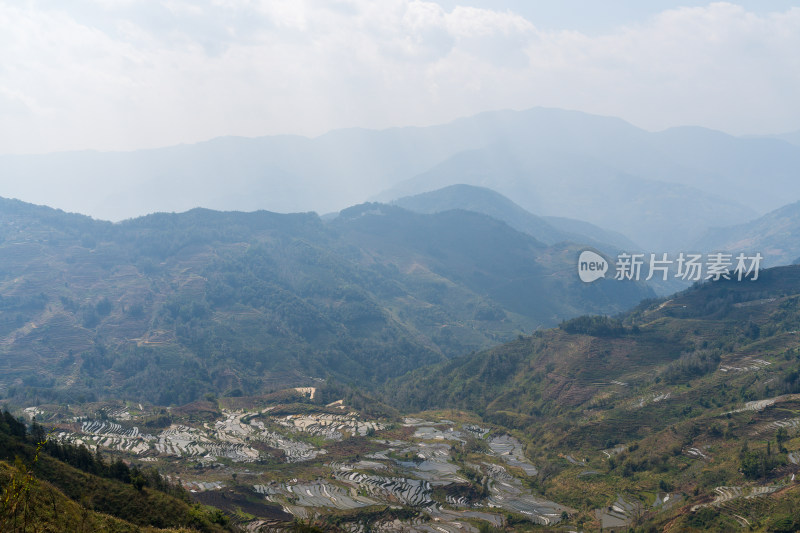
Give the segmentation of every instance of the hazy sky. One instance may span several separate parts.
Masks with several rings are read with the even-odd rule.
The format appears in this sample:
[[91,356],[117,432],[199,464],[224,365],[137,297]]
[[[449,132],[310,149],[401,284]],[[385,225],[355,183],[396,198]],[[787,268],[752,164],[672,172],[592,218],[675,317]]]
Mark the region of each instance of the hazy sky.
[[486,110],[548,106],[619,116],[650,131],[688,123],[735,133],[775,133],[800,130],[800,2],[771,1],[705,2],[553,0],[263,0],[78,0],[0,1],[0,153],[33,153],[78,149],[123,150],[194,142],[224,135],[256,136],[283,133],[316,135],[335,128],[357,126],[376,128],[437,123]]

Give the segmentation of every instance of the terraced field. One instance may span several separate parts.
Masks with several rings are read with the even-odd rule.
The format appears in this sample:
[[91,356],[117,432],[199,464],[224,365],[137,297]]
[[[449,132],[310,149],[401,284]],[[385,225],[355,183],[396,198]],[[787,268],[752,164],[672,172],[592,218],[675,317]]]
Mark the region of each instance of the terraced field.
[[624,528],[630,525],[632,517],[641,511],[641,505],[634,501],[629,501],[622,496],[618,494],[616,501],[606,509],[597,509],[596,514],[603,528]]
[[355,509],[377,504],[377,500],[361,496],[356,491],[325,481],[318,480],[311,482],[286,483],[266,485],[254,485],[255,492],[264,495],[267,500],[283,504],[296,516],[304,517],[308,514],[303,510],[304,507],[319,508],[333,508],[343,510]]
[[[527,457],[525,444],[502,428],[437,418],[374,419],[358,413],[338,401],[331,407],[313,407],[308,404],[262,406],[248,409],[181,408],[172,410],[140,406],[91,408],[90,412],[72,412],[40,406],[27,409],[25,415],[56,424],[55,437],[145,466],[154,466],[198,497],[218,501],[244,501],[265,506],[263,516],[253,512],[254,524],[269,524],[277,509],[286,516],[313,522],[335,516],[342,528],[357,531],[360,517],[373,516],[375,531],[477,532],[481,523],[503,528],[520,521],[546,528],[557,527],[565,516],[573,517],[580,512],[563,502],[550,500],[531,490],[541,472],[553,466]],[[588,510],[599,527],[624,529],[634,526],[642,516],[672,510],[687,498],[686,493],[661,491],[649,496],[628,490],[615,491],[604,506]],[[766,497],[784,488],[785,484],[719,486],[690,508],[693,513],[708,508],[746,529],[772,500]],[[800,419],[781,407],[796,399],[796,395],[784,395],[745,403],[733,410],[733,416],[761,416],[760,420],[741,433],[771,440],[780,429],[793,440],[800,431]],[[635,448],[628,444],[618,444],[601,450],[564,450],[556,455],[566,469],[589,485],[600,482],[612,462],[623,463]],[[673,448],[674,459],[695,468],[712,468],[726,457],[719,447],[698,442]],[[787,472],[792,473],[800,461],[800,451],[786,452]],[[666,392],[644,396],[646,405],[670,399]],[[411,515],[381,517],[385,509],[409,511]],[[170,422],[154,428],[155,423],[167,416]]]
[[77,430],[71,431],[71,425],[65,425],[55,434],[60,441],[85,445],[89,448],[110,450],[132,454],[140,458],[153,457],[168,457],[212,460],[227,459],[236,462],[253,462],[259,460],[261,453],[249,444],[250,441],[263,443],[284,453],[287,462],[309,461],[326,452],[309,444],[267,429],[262,422],[255,420],[250,424],[242,421],[246,414],[242,412],[222,412],[224,418],[214,423],[196,427],[180,424],[173,424],[155,435],[140,432],[138,426],[103,420],[84,420]]
[[421,442],[415,445],[402,449],[400,453],[414,455],[415,461],[397,461],[397,465],[404,469],[412,471],[416,477],[429,481],[434,485],[446,485],[452,483],[463,483],[467,480],[458,474],[459,467],[451,462],[450,445],[443,443],[431,443]]
[[[48,408],[30,408],[25,414],[56,423],[56,438],[161,469],[171,481],[206,499],[232,492],[249,501],[261,499],[274,515],[275,504],[295,518],[306,520],[332,513],[358,513],[365,509],[400,508],[413,510],[415,517],[381,522],[380,531],[478,531],[477,525],[484,521],[501,528],[509,515],[540,525],[555,525],[570,508],[534,495],[516,475],[535,476],[539,469],[525,457],[523,446],[515,437],[473,424],[460,424],[449,420],[407,419],[396,421],[369,419],[346,409],[341,401],[318,411],[304,407],[294,414],[284,406],[271,406],[254,409],[195,410],[182,408],[168,414],[172,422],[160,429],[142,429],[165,411],[153,408],[128,409],[110,406],[83,413],[48,412]],[[484,441],[483,462],[462,463],[454,457],[454,450],[475,439]],[[487,493],[480,495],[450,494],[450,487],[470,487],[466,469],[483,477]],[[381,434],[393,430],[391,439]]]
[[528,517],[531,521],[544,525],[551,525],[559,522],[562,513],[572,511],[567,507],[535,496],[528,490],[524,488],[519,480],[513,476],[502,466],[489,463],[483,463],[484,469],[492,481],[489,485],[490,493],[488,500],[489,507],[499,508],[509,511],[520,513]]
[[516,439],[507,435],[500,435],[489,440],[489,445],[492,450],[511,466],[522,469],[527,476],[535,476],[539,470],[525,458],[521,443]]
[[704,507],[708,507],[717,509],[732,517],[742,528],[750,528],[751,524],[746,517],[752,509],[754,500],[771,494],[779,490],[782,487],[774,486],[757,486],[753,487],[727,486],[719,486],[714,489],[715,495],[714,500],[707,504],[696,505],[692,507],[692,511],[696,511]]
[[279,424],[292,430],[322,437],[329,440],[341,440],[347,435],[354,435],[363,436],[383,428],[382,424],[371,421],[361,421],[352,415],[318,414],[320,415],[290,415],[284,418],[274,420]]
[[782,428],[786,430],[788,434],[793,435],[797,433],[800,426],[800,417],[794,417],[775,421],[759,426],[755,431],[751,432],[751,436],[757,436],[761,434],[775,432]]
[[[275,516],[317,522],[335,520],[336,528],[362,532],[364,517],[370,517],[370,529],[384,531],[478,532],[481,526],[516,529],[518,524],[558,529],[566,516],[571,522],[583,511],[598,527],[627,529],[640,523],[641,517],[674,512],[690,496],[670,488],[646,496],[634,489],[614,489],[603,503],[578,511],[574,500],[560,501],[557,495],[545,497],[533,490],[542,473],[555,468],[540,456],[532,461],[520,439],[495,425],[458,422],[426,413],[425,418],[369,418],[336,401],[333,405],[284,404],[219,409],[212,404],[190,405],[170,410],[133,404],[126,407],[89,405],[84,412],[61,407],[34,406],[23,413],[56,427],[55,439],[82,445],[135,464],[155,467],[174,483],[180,484],[200,501],[247,503],[250,528],[281,527]],[[721,486],[699,495],[690,511],[698,513],[706,508],[744,529],[755,523],[773,499],[769,498],[787,484]],[[732,417],[761,417],[740,434],[771,440],[782,429],[790,440],[785,469],[787,479],[800,462],[800,452],[795,451],[800,419],[784,406],[796,399],[792,394],[736,405],[730,418],[720,408],[715,417],[725,416],[725,421]],[[613,464],[625,464],[635,449],[629,442],[595,450],[564,449],[549,458],[582,486],[601,486]],[[694,444],[670,447],[672,460],[691,469],[711,469],[727,458],[719,446],[700,441]],[[670,399],[659,391],[644,396],[647,405]],[[626,403],[621,410],[629,412],[632,404]]]

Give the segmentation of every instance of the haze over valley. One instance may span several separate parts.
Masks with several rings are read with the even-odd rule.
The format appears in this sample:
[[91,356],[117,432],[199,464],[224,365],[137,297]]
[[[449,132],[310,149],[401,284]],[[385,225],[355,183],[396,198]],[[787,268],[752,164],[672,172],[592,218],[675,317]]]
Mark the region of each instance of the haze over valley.
[[782,139],[738,137],[700,128],[675,128],[657,133],[647,132],[617,119],[555,109],[489,112],[438,126],[378,130],[342,129],[314,138],[287,136],[252,138],[220,138],[198,144],[130,152],[70,152],[47,155],[0,156],[0,169],[4,177],[3,195],[115,222],[159,211],[179,212],[198,207],[220,210],[330,213],[371,199],[386,202],[456,184],[483,186],[497,191],[538,216],[565,217],[585,221],[622,234],[646,250],[671,251],[692,245],[706,230],[744,223],[783,206],[787,198],[800,196],[794,169],[800,167],[800,147]]
[[546,2],[523,0],[263,0],[0,2],[0,531],[410,533],[800,531],[800,62],[800,9],[793,0]]

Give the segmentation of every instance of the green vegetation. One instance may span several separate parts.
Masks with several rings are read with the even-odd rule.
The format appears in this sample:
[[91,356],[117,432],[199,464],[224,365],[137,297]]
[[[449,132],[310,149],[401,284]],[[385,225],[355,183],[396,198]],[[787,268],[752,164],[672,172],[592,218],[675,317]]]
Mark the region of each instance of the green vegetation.
[[[668,300],[653,301],[619,317],[581,317],[562,323],[558,329],[542,331],[488,351],[472,354],[403,376],[385,386],[382,398],[399,409],[460,409],[476,411],[484,420],[508,428],[527,445],[528,454],[541,470],[530,486],[551,499],[579,509],[575,523],[598,524],[592,510],[609,506],[620,493],[639,500],[644,509],[630,524],[647,529],[729,531],[749,522],[757,532],[791,528],[797,517],[775,519],[787,498],[796,498],[798,489],[745,499],[751,489],[785,486],[799,467],[789,461],[789,454],[800,451],[797,429],[786,422],[800,417],[799,379],[800,371],[800,268],[788,267],[765,271],[758,283],[715,283],[699,285]],[[691,514],[683,504],[662,512],[651,507],[658,493],[671,493],[701,506]],[[716,487],[736,487],[725,506],[705,505],[720,495]],[[585,462],[565,461],[562,454],[585,458]],[[763,406],[746,404],[766,400]]]
[[767,442],[766,450],[750,450],[746,441],[740,453],[740,470],[747,479],[767,479],[770,474],[778,467],[786,464],[786,457],[783,455],[773,454],[771,443]]
[[591,316],[585,315],[563,322],[558,326],[563,330],[572,334],[582,334],[600,337],[617,337],[622,335],[625,331],[621,321],[619,320],[604,316]]
[[122,531],[162,528],[189,529],[208,532],[227,531],[228,517],[216,510],[192,504],[183,490],[166,482],[155,470],[130,467],[119,460],[109,463],[82,447],[68,446],[45,440],[41,427],[35,425],[29,434],[25,425],[5,411],[0,418],[0,487],[2,494],[0,505],[0,523],[2,531],[78,531],[88,527]]
[[[363,463],[369,475],[400,475],[390,458],[425,463],[417,452],[399,447],[386,459],[369,457],[390,440],[411,440],[416,428],[401,422],[408,412],[482,426],[452,441],[438,428],[436,437],[456,481],[430,489],[437,505],[484,505],[492,495],[493,476],[510,475],[526,490],[568,507],[560,518],[574,527],[591,531],[622,516],[634,530],[790,531],[799,526],[800,490],[791,477],[800,472],[800,266],[763,270],[758,281],[704,283],[664,300],[649,300],[623,315],[609,302],[615,286],[604,282],[585,287],[547,275],[569,264],[571,251],[551,249],[486,217],[460,212],[420,215],[377,204],[356,206],[325,226],[316,215],[217,213],[200,209],[180,215],[161,214],[112,225],[9,202],[0,236],[0,331],[3,336],[0,394],[15,405],[49,404],[67,412],[69,404],[117,397],[149,404],[138,428],[152,432],[184,422],[213,425],[224,408],[248,410],[241,422],[261,422],[283,435],[326,452],[302,464],[289,464],[275,442],[246,443],[264,453],[244,472],[228,457],[211,466],[194,456],[191,467],[199,479],[223,480],[231,490],[206,492],[199,501],[224,500],[226,513],[196,503],[163,476],[186,467],[158,458],[160,471],[45,439],[47,431],[36,423],[28,428],[6,412],[0,420],[0,478],[3,529],[55,528],[59,514],[74,529],[191,528],[204,531],[231,530],[231,521],[250,521],[265,500],[250,489],[265,482],[324,480],[337,487],[329,465]],[[381,429],[335,441],[267,422],[270,417],[316,413],[341,414],[339,399],[350,409],[381,420]],[[429,515],[408,509],[371,506],[347,511],[326,511],[290,526],[299,531],[364,528],[387,520],[421,521]],[[490,437],[506,432],[536,469],[525,470],[511,453],[490,455]],[[503,518],[506,529],[536,528],[528,518],[511,513]],[[648,293],[631,284],[624,299],[633,301]],[[315,385],[314,400],[288,387]],[[270,509],[285,522],[287,514],[275,505]],[[542,324],[560,327],[523,334]],[[91,414],[113,422],[109,410]],[[380,473],[373,460],[387,461]]]
[[497,344],[541,325],[554,325],[558,319],[588,312],[617,312],[652,293],[635,283],[623,291],[615,284],[601,283],[588,289],[578,281],[550,277],[573,262],[562,248],[550,248],[492,218],[461,210],[425,216],[377,203],[350,208],[326,225],[315,214],[225,213],[199,209],[180,214],[161,213],[113,224],[0,198],[0,335],[10,340],[0,348],[4,363],[0,377],[0,395],[19,404],[86,402],[115,397],[178,406],[215,394],[218,398],[264,394],[292,384],[308,385],[308,377],[333,377],[342,382],[374,385],[413,369]]

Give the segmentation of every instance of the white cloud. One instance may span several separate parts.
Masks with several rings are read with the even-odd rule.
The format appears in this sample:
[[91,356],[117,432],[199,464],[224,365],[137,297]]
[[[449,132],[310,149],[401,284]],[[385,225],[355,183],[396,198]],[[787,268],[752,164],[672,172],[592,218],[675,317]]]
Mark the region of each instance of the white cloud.
[[[800,9],[793,9],[785,13],[759,17],[731,4],[716,3],[703,8],[684,8],[664,12],[645,24],[621,29],[615,33],[594,38],[568,32],[548,36],[529,49],[533,69],[550,75],[539,96],[553,105],[563,105],[568,100],[583,100],[584,109],[622,116],[634,122],[656,129],[679,124],[697,124],[737,132],[764,132],[797,129],[800,125],[800,105],[792,95],[800,91],[800,64],[794,50],[800,49]],[[587,89],[591,90],[591,95],[578,94]],[[554,77],[566,82],[560,86]]]
[[531,32],[535,29],[530,22],[523,18],[510,12],[504,13],[470,7],[456,7],[446,19],[447,28],[456,36],[465,38],[484,37],[494,36],[500,34],[508,36],[523,35]]
[[543,31],[514,12],[459,6],[446,11],[438,3],[415,0],[226,0],[151,2],[142,0],[73,2],[68,9],[61,2],[19,4],[0,1],[0,152],[32,152],[79,148],[126,149],[195,141],[226,134],[255,135],[282,133],[317,134],[336,127],[429,124],[489,109],[552,106],[620,116],[652,130],[679,124],[699,124],[736,132],[763,132],[800,128],[800,57],[800,9],[757,15],[729,2],[666,11],[646,20],[591,37],[576,31]]

